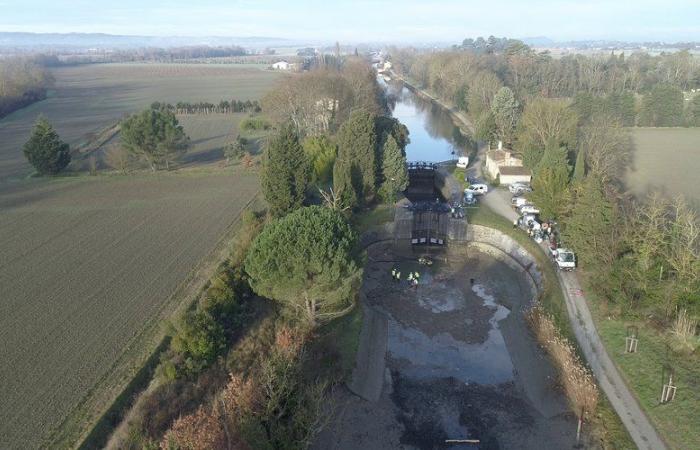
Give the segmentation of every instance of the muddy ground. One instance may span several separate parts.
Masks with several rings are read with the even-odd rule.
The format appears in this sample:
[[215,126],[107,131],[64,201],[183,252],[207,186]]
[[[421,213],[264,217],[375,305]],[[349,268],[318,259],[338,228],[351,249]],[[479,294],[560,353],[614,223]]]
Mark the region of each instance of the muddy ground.
[[[574,448],[576,423],[555,383],[554,370],[527,330],[523,314],[531,305],[531,291],[523,275],[484,253],[463,248],[441,256],[431,268],[417,264],[415,255],[398,256],[390,241],[369,246],[364,285],[365,306],[387,318],[385,368],[382,392],[375,403],[365,400],[344,388],[334,394],[334,411],[328,424],[312,446],[318,449],[380,449],[403,448],[435,449],[446,448],[517,449]],[[405,280],[408,273],[416,271],[421,273],[419,285],[415,288]],[[479,445],[446,443],[452,439],[479,439]],[[403,280],[398,282],[391,279],[391,268],[401,270]]]

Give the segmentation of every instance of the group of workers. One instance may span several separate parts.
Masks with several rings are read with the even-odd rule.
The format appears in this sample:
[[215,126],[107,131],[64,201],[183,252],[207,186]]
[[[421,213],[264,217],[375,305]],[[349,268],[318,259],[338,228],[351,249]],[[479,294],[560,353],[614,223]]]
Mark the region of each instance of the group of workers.
[[[413,286],[417,286],[420,278],[420,274],[417,270],[416,272],[409,272],[407,277],[407,281]],[[397,282],[401,282],[401,272],[395,268],[392,268],[391,273],[393,279]]]

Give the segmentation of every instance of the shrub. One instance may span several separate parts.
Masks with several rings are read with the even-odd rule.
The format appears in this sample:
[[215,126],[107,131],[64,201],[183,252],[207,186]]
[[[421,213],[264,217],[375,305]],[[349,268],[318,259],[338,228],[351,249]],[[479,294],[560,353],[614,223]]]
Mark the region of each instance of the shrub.
[[30,163],[37,171],[41,175],[52,175],[57,173],[64,169],[69,163],[71,159],[69,145],[61,140],[59,136],[46,118],[40,116],[33,129],[31,137],[25,144],[23,148],[24,155]]
[[271,125],[270,122],[263,118],[259,117],[248,117],[241,122],[240,127],[242,130],[251,131],[266,131],[271,129]]

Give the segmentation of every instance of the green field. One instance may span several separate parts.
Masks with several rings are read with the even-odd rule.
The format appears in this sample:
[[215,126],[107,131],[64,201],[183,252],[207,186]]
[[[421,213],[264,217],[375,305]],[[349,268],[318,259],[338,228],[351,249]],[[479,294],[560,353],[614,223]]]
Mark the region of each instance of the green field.
[[633,164],[626,177],[626,182],[630,190],[639,195],[643,195],[650,190],[656,190],[660,189],[672,196],[683,194],[687,199],[697,203],[700,202],[700,185],[697,181],[697,175],[700,171],[700,128],[635,128],[631,130],[635,148]]
[[3,295],[0,304],[0,387],[0,434],[3,448],[33,448],[46,441],[66,418],[57,437],[71,443],[112,400],[153,348],[160,325],[182,299],[172,296],[176,289],[191,277],[195,268],[214,248],[258,190],[257,175],[238,166],[221,171],[199,171],[149,175],[83,177],[16,183],[0,192],[0,283]]
[[[610,355],[618,367],[626,382],[633,390],[641,405],[657,429],[672,448],[683,449],[700,448],[700,433],[698,429],[698,418],[700,414],[700,357],[697,353],[688,355],[675,353],[667,347],[668,337],[645,322],[626,321],[616,316],[615,311],[609,311],[606,303],[597,297],[592,289],[586,289],[598,332]],[[674,382],[677,387],[677,395],[672,402],[664,405],[660,405],[662,368],[666,363],[675,370]],[[628,325],[637,325],[639,329],[639,345],[637,353],[629,354],[624,351],[626,333]],[[594,281],[585,278],[585,287]]]
[[[179,64],[101,64],[60,68],[53,71],[56,80],[55,87],[46,99],[14,113],[0,121],[0,181],[9,178],[21,178],[32,172],[22,153],[21,147],[28,138],[32,126],[39,114],[44,114],[54,125],[62,138],[73,145],[83,143],[89,135],[115,123],[126,114],[134,112],[154,102],[201,101],[218,102],[224,99],[259,99],[281,76],[279,72],[264,70],[263,66],[235,64],[227,65]],[[210,139],[215,137],[202,135],[197,139]],[[218,126],[215,135],[222,134]]]

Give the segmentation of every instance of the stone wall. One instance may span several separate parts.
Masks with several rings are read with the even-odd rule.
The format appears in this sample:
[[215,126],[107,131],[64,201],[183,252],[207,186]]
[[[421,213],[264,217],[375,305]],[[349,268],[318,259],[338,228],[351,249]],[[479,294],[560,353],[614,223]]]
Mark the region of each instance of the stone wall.
[[527,279],[533,294],[533,298],[537,297],[539,293],[543,291],[543,276],[537,265],[535,257],[528,252],[516,241],[507,235],[497,230],[483,226],[469,224],[467,232],[467,246],[478,249],[488,254],[505,263],[515,270],[522,271],[527,274]]

